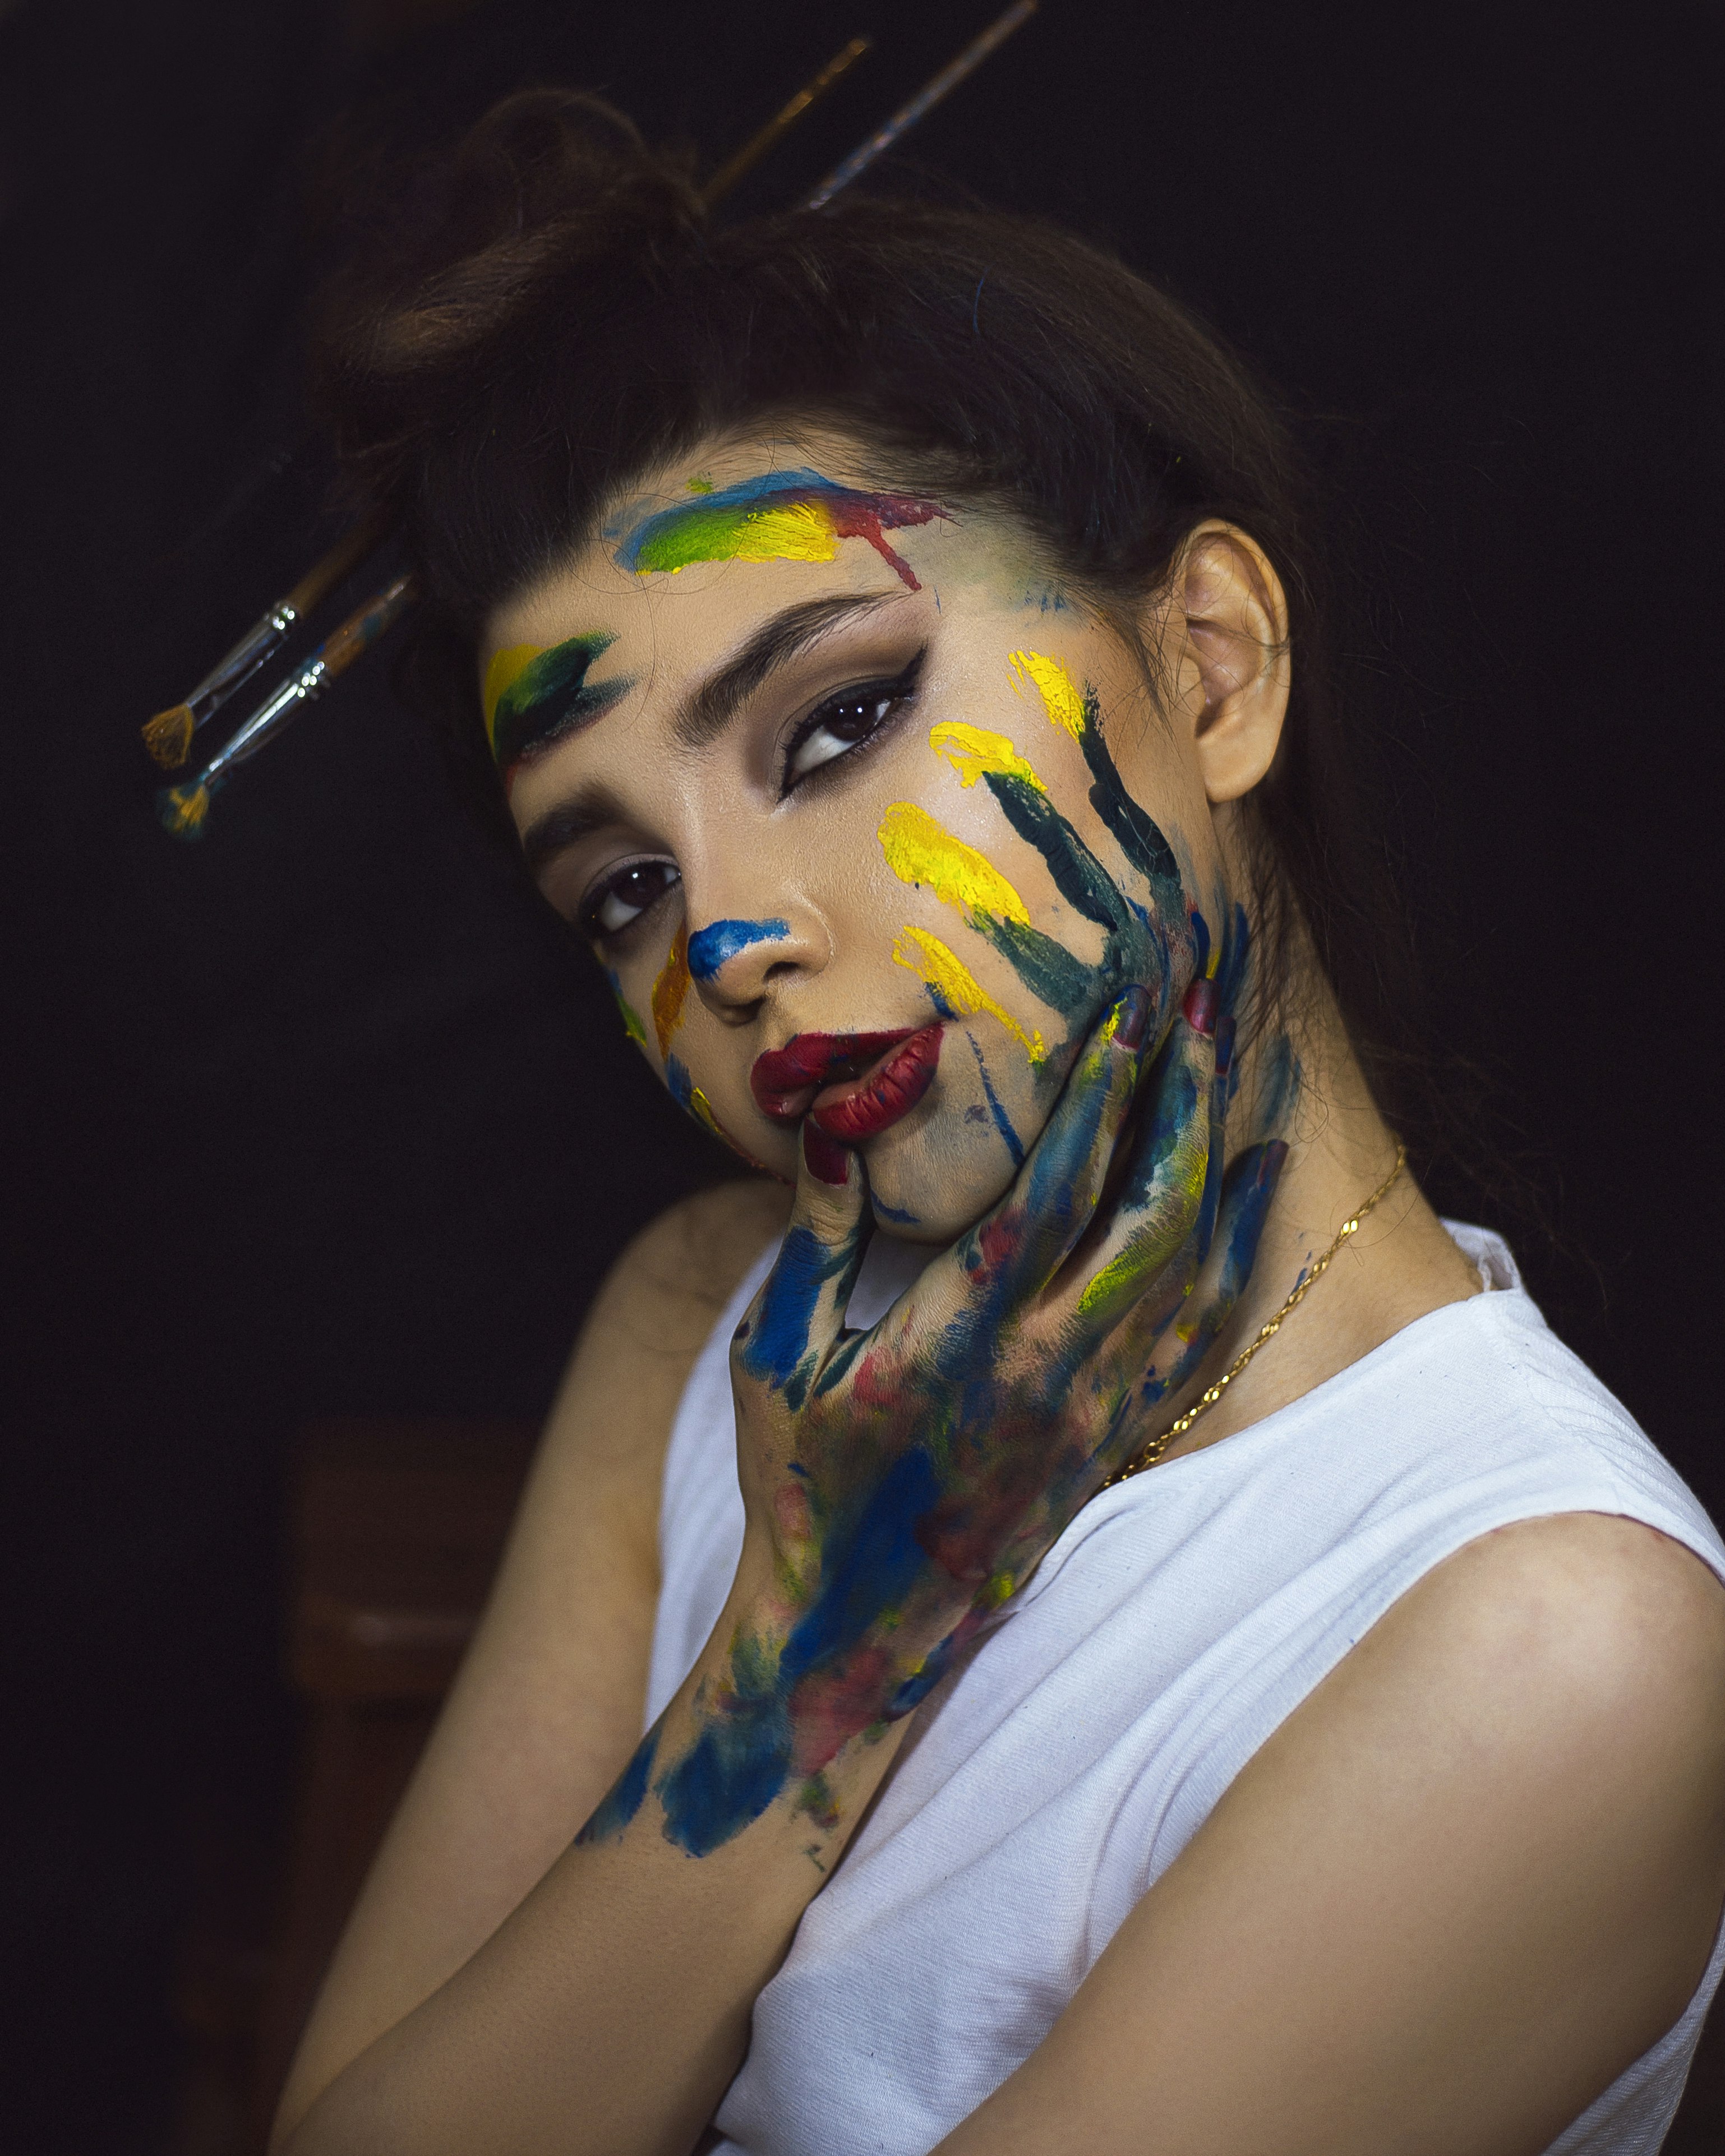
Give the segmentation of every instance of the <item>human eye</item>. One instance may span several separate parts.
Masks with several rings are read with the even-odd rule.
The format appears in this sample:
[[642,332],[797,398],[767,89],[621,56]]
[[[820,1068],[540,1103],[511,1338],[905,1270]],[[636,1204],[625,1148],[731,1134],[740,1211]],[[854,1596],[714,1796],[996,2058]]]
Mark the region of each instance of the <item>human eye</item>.
[[681,881],[675,864],[663,860],[628,863],[604,877],[584,898],[578,915],[578,927],[592,942],[613,940],[624,934]]
[[853,752],[871,740],[913,696],[923,659],[921,652],[898,676],[849,687],[825,699],[804,718],[792,736],[785,752],[780,793],[786,795],[813,772]]

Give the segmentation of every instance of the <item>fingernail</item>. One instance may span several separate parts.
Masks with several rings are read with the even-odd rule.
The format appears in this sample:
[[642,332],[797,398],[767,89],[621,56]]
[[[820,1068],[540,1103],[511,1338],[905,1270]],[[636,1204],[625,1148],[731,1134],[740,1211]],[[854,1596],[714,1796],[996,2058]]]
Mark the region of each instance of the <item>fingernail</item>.
[[1211,1035],[1216,1029],[1219,1010],[1219,993],[1214,980],[1201,977],[1193,982],[1187,993],[1183,1006],[1184,1018],[1194,1031],[1202,1035]]
[[1124,991],[1116,1007],[1115,1040],[1128,1051],[1135,1052],[1142,1049],[1147,1034],[1150,1013],[1150,998],[1143,988],[1134,984]]
[[1230,1066],[1235,1041],[1235,1022],[1232,1015],[1224,1015],[1216,1026],[1215,1072],[1218,1076],[1225,1076]]
[[805,1162],[812,1175],[828,1185],[842,1186],[848,1181],[849,1151],[809,1119],[803,1125],[803,1146]]

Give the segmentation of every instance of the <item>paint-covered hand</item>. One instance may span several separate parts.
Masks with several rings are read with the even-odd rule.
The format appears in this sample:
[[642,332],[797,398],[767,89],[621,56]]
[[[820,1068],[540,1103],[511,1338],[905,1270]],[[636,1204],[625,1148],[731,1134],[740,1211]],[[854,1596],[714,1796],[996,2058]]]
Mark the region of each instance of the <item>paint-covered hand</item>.
[[1012,1190],[868,1332],[846,1332],[844,1315],[868,1239],[865,1176],[855,1154],[807,1160],[783,1250],[732,1345],[740,1467],[749,1526],[743,1572],[755,1581],[748,1619],[732,1641],[727,1679],[703,1703],[704,1736],[657,1785],[674,1819],[681,1772],[700,1776],[704,1845],[715,1846],[783,1794],[820,1818],[831,1802],[823,1773],[848,1740],[913,1710],[966,1639],[1021,1585],[1067,1522],[1107,1476],[1150,1442],[1233,1309],[1250,1265],[1286,1147],[1254,1146],[1223,1173],[1228,1021],[1219,1072],[1216,988],[1200,980],[1147,1069],[1150,1003],[1142,988],[1127,989],[1090,1038]]

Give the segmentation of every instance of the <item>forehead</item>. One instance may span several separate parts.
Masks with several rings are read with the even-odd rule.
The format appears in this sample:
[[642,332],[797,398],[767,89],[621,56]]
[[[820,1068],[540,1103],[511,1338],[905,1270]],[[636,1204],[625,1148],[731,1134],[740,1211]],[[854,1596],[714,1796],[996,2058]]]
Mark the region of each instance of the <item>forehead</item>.
[[633,484],[603,509],[596,534],[494,612],[482,643],[482,667],[510,645],[547,644],[599,629],[619,642],[650,639],[659,662],[674,660],[683,645],[698,646],[778,604],[829,591],[915,591],[1029,575],[1029,550],[1021,534],[999,515],[881,483],[860,470],[856,447],[834,436],[768,437],[706,444]]

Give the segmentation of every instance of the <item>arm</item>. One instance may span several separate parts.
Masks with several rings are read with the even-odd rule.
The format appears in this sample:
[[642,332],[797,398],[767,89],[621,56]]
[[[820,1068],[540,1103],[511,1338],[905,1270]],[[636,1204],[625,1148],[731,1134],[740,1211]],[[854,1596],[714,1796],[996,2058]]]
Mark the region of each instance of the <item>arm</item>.
[[[1214,998],[1199,998],[1154,1055],[1142,1122],[1130,1115],[1150,1048],[1144,992],[1128,988],[1093,1034],[1014,1189],[868,1333],[847,1332],[844,1315],[868,1239],[866,1178],[854,1155],[805,1159],[784,1246],[731,1350],[747,1532],[731,1598],[689,1679],[579,1833],[498,1926],[427,1996],[437,1965],[422,1954],[417,1985],[379,1986],[368,2017],[347,2013],[341,2042],[322,2041],[284,2107],[285,2156],[470,2156],[475,2148],[564,2156],[686,2156],[737,2066],[754,1999],[783,1955],[803,1909],[839,1858],[950,1651],[1029,1574],[1087,1492],[1143,1443],[1142,1419],[1181,1383],[1239,1292],[1281,1156],[1260,1147],[1224,1173],[1219,1137],[1226,1079],[1215,1070]],[[1132,1132],[1113,1207],[1095,1218],[1121,1135]]]
[[688,1370],[737,1281],[784,1223],[786,1194],[761,1183],[734,1183],[685,1201],[643,1233],[619,1260],[592,1308],[554,1406],[485,1614],[341,1943],[304,2039],[280,2108],[279,2138],[348,2062],[441,1986],[493,1933],[567,1847],[639,1740],[658,1578],[657,1523],[665,1443]]
[[1093,2156],[1535,2156],[1680,2016],[1707,1964],[1725,1893],[1725,1591],[1695,1557],[1650,1529],[1620,1518],[1572,1514],[1505,1528],[1464,1549],[1409,1591],[1248,1763],[1193,1841],[1132,1913],[1038,2051],[941,2146],[940,2156],[1029,2156],[1079,2148]]

